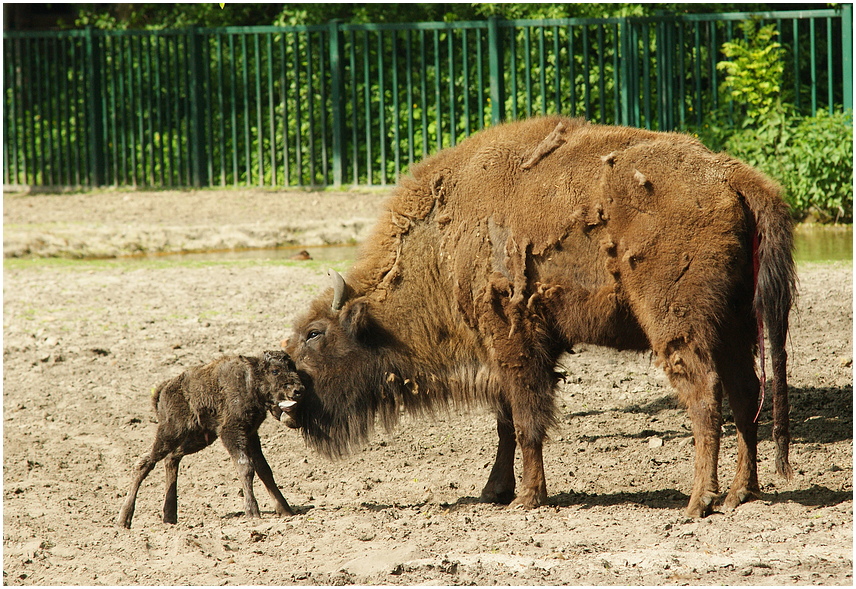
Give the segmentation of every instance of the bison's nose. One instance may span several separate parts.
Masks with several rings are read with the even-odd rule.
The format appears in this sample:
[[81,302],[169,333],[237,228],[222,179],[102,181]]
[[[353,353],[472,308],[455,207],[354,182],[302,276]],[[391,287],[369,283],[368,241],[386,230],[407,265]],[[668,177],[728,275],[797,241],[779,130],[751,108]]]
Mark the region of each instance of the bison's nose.
[[304,394],[304,388],[302,387],[298,387],[300,388],[296,388],[292,391],[291,398],[292,399],[296,401],[301,399]]

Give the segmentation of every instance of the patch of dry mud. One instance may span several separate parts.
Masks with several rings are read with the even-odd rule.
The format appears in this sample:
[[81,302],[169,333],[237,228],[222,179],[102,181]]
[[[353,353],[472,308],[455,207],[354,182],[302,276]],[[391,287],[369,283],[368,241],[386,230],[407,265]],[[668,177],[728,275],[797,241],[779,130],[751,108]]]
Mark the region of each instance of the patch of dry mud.
[[[142,260],[41,262],[6,260],[4,267],[3,566],[5,584],[164,584],[168,585],[279,584],[538,584],[851,585],[852,573],[852,264],[800,264],[801,297],[791,336],[790,355],[794,481],[785,482],[774,475],[769,406],[762,412],[759,464],[763,498],[730,512],[690,521],[681,514],[691,488],[692,448],[689,420],[649,356],[581,346],[561,360],[569,375],[559,392],[560,419],[545,450],[549,505],[526,512],[476,502],[495,455],[495,424],[486,412],[442,413],[429,420],[404,419],[393,433],[379,432],[359,454],[333,463],[306,450],[298,434],[268,419],[261,427],[262,444],[281,489],[301,515],[276,519],[271,502],[257,483],[262,520],[243,519],[240,484],[220,443],[184,460],[179,478],[179,524],[162,524],[163,472],[158,467],[141,487],[133,530],[114,527],[133,463],[151,442],[155,428],[148,391],[161,380],[224,353],[252,353],[277,346],[295,316],[327,283],[321,264],[271,261],[194,263]],[[137,220],[119,203],[162,210],[141,224],[194,224],[193,210],[206,206],[206,228],[252,218],[233,193],[190,192],[196,203],[184,218],[177,195],[112,194],[113,202],[74,222],[123,230]],[[338,195],[276,194],[282,209],[267,209],[268,223],[289,216],[292,202],[316,197],[321,204],[304,214],[320,219],[350,219]],[[6,200],[5,218],[22,225],[59,221],[75,211],[78,203],[39,196],[29,217]],[[726,421],[720,467],[723,487],[733,475],[736,449],[733,423]],[[366,212],[376,206],[377,195],[348,195],[368,202],[347,205]]]

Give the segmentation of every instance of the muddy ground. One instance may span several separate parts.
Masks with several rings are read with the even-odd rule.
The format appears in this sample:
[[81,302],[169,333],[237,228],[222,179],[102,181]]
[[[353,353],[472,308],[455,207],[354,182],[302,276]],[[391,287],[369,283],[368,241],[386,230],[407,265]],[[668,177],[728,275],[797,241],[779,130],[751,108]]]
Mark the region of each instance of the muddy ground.
[[[142,486],[131,531],[114,526],[134,462],[147,448],[156,429],[148,394],[157,382],[224,353],[249,354],[278,346],[295,316],[326,284],[326,266],[344,270],[350,262],[229,259],[123,258],[103,260],[21,259],[9,256],[111,256],[139,252],[353,242],[363,238],[385,194],[252,191],[106,192],[95,195],[4,195],[3,580],[8,585],[207,585],[246,584],[761,585],[852,585],[852,415],[852,262],[799,264],[801,295],[789,345],[794,477],[789,483],[774,475],[769,402],[761,415],[760,471],[763,499],[698,521],[683,517],[692,474],[692,444],[688,418],[650,356],[579,346],[561,361],[569,376],[559,390],[559,424],[545,449],[549,504],[529,512],[478,503],[496,448],[493,418],[484,411],[443,413],[430,420],[405,418],[393,432],[378,432],[360,453],[335,463],[310,452],[296,433],[269,419],[261,427],[262,444],[281,489],[300,515],[278,519],[260,483],[256,483],[263,519],[243,519],[240,484],[220,443],[183,461],[179,481],[179,524],[162,524],[163,471],[158,467]],[[734,425],[726,419],[719,477],[725,487],[735,471]]]

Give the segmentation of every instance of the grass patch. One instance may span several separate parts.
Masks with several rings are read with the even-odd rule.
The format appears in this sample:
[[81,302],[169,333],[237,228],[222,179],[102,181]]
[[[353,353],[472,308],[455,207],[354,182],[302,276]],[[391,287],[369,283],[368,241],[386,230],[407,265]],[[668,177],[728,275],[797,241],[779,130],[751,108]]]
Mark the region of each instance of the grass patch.
[[322,260],[297,261],[280,259],[202,260],[170,255],[162,257],[127,257],[103,259],[39,258],[4,258],[3,265],[5,270],[55,270],[78,271],[110,271],[153,270],[179,268],[191,269],[213,267],[223,267],[242,268],[264,266],[302,267],[318,272],[326,272],[327,268],[333,268],[343,273],[353,264],[351,260],[332,261]]

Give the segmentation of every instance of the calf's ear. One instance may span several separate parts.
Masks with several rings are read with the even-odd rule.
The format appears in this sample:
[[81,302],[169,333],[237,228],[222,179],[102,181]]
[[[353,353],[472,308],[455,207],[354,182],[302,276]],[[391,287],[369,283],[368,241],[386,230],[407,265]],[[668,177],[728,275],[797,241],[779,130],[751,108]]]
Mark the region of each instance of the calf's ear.
[[339,318],[343,329],[351,338],[358,339],[364,338],[367,335],[371,322],[367,301],[358,299],[346,305],[343,309]]

